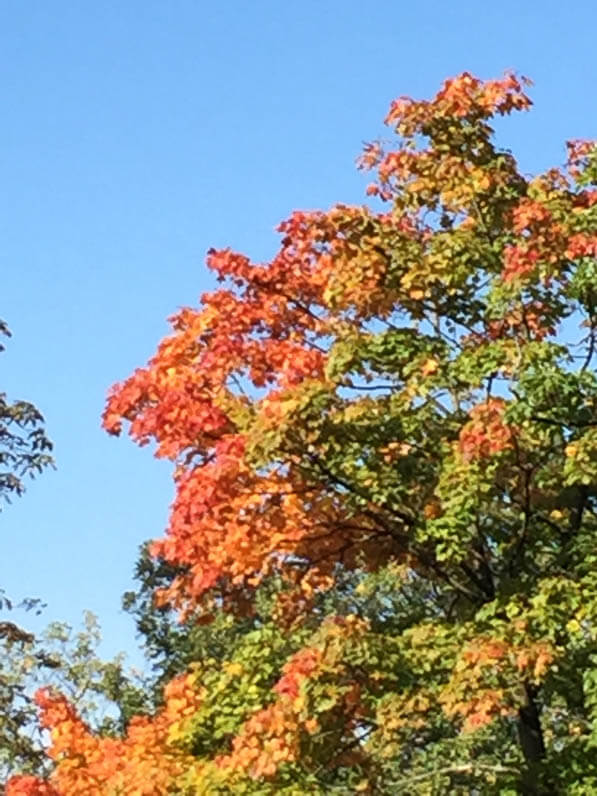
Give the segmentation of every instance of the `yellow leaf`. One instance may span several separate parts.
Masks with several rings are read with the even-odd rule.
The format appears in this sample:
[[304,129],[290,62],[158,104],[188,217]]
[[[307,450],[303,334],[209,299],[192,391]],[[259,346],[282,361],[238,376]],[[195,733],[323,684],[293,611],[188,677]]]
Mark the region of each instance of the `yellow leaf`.
[[421,368],[421,372],[423,376],[433,375],[437,372],[439,368],[439,364],[437,360],[433,358],[428,358],[423,364]]
[[305,704],[305,699],[303,696],[299,696],[294,699],[293,704],[293,708],[296,712],[300,711],[304,708]]
[[566,625],[566,628],[568,632],[573,633],[578,633],[581,629],[580,623],[575,619],[571,619]]

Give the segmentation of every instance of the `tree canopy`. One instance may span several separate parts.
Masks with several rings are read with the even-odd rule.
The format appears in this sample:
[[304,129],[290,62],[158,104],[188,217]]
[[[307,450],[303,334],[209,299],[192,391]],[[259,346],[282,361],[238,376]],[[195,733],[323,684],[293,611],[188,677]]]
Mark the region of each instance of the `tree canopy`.
[[108,432],[119,435],[124,425],[137,444],[155,443],[157,455],[174,461],[176,492],[166,536],[150,545],[150,554],[172,570],[154,598],[180,612],[181,620],[214,629],[252,619],[217,655],[207,650],[166,685],[163,703],[152,716],[136,717],[117,738],[92,733],[68,699],[52,690],[38,693],[42,725],[51,730],[54,770],[48,781],[16,777],[6,789],[9,794],[148,793],[586,793],[597,788],[597,552],[597,379],[595,374],[597,243],[597,145],[577,139],[568,143],[566,163],[533,177],[522,173],[513,155],[493,142],[492,118],[531,108],[526,81],[512,74],[486,82],[466,73],[448,81],[429,102],[400,98],[392,104],[385,122],[397,133],[394,145],[366,145],[359,165],[373,172],[370,206],[337,205],[328,211],[296,212],[280,225],[281,246],[271,261],[259,265],[232,250],[209,251],[208,264],[223,285],[172,317],[173,330],[147,364],[111,391],[103,420]]

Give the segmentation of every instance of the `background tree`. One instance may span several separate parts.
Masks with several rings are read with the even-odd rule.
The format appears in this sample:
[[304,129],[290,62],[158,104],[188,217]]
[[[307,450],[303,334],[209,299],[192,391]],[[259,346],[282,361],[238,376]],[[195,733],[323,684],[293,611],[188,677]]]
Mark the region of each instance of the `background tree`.
[[[43,427],[43,417],[37,408],[29,402],[21,400],[10,401],[5,392],[0,392],[0,512],[13,495],[21,495],[25,489],[24,478],[34,476],[53,463],[51,455],[52,445]],[[20,737],[23,727],[34,720],[33,704],[25,704],[21,698],[22,693],[18,676],[9,662],[9,651],[35,643],[33,635],[4,618],[0,618],[0,644],[3,654],[0,658],[0,772],[6,772],[6,765],[20,765],[27,769],[31,764],[37,769],[43,770],[44,757],[42,747],[33,748],[28,739]],[[0,614],[12,610],[13,604],[9,597],[0,588]],[[27,609],[39,607],[39,600],[26,599],[19,604]],[[0,319],[0,337],[10,337],[10,332],[5,322]],[[4,346],[0,343],[0,352],[4,351]]]
[[594,542],[597,520],[597,381],[594,370],[597,249],[597,147],[591,142],[570,141],[566,166],[532,178],[522,174],[512,154],[494,145],[491,118],[531,106],[522,82],[513,75],[486,83],[466,73],[446,82],[432,101],[396,100],[386,120],[398,135],[396,147],[367,146],[360,165],[378,172],[367,193],[384,203],[376,208],[337,206],[326,212],[297,212],[281,225],[281,248],[271,262],[260,265],[229,251],[209,252],[208,263],[225,285],[172,318],[173,330],[149,363],[112,391],[103,422],[116,435],[125,421],[137,443],[155,442],[157,455],[175,461],[176,494],[166,537],[150,546],[150,554],[176,569],[155,598],[177,609],[183,620],[210,621],[222,611],[238,617],[251,615],[262,590],[273,584],[267,613],[219,657],[202,656],[168,684],[156,715],[132,720],[122,738],[105,742],[90,730],[71,704],[55,694],[39,693],[43,726],[57,729],[49,754],[57,761],[50,787],[59,793],[131,791],[151,781],[155,793],[587,793],[597,789],[594,747],[597,728],[597,590]]

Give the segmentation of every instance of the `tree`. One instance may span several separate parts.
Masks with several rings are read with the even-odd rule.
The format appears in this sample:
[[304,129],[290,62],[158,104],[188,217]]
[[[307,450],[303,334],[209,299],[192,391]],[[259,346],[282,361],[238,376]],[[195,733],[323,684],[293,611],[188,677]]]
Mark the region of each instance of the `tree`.
[[597,381],[595,373],[597,242],[597,145],[587,141],[569,141],[566,165],[531,178],[521,173],[512,154],[494,144],[491,118],[531,107],[524,81],[511,74],[486,83],[466,73],[446,82],[432,101],[396,100],[386,120],[399,136],[393,149],[367,145],[360,165],[377,173],[368,191],[376,207],[337,206],[326,212],[297,212],[280,225],[281,249],[269,263],[258,265],[231,251],[209,251],[208,264],[225,285],[172,318],[173,331],[147,365],[111,391],[103,421],[108,432],[119,434],[125,421],[138,444],[156,442],[156,455],[175,461],[176,496],[166,537],[152,544],[150,553],[176,569],[172,579],[155,597],[180,611],[182,619],[207,622],[220,612],[249,616],[262,589],[272,584],[268,613],[221,658],[203,657],[167,684],[163,706],[151,717],[135,719],[119,741],[101,741],[61,696],[41,692],[42,723],[56,731],[49,754],[58,762],[50,784],[34,783],[26,792],[16,780],[8,793],[140,792],[145,782],[153,793],[586,793],[597,789],[597,588],[594,538],[597,527]]
[[[0,392],[0,509],[14,495],[21,496],[25,490],[24,479],[28,476],[33,477],[47,467],[54,465],[51,455],[52,445],[43,427],[43,416],[31,402],[21,400],[9,401],[5,392]],[[34,717],[33,705],[26,705],[26,699],[21,691],[19,679],[9,662],[10,657],[9,650],[31,646],[34,642],[34,636],[10,621],[2,619],[0,623],[0,647],[3,653],[0,659],[0,770],[6,772],[6,761],[26,767],[35,762],[39,770],[43,770],[43,747],[33,748],[29,738],[22,735],[23,726]],[[0,611],[12,611],[13,603],[0,587]],[[39,606],[39,601],[26,598],[20,605],[28,610]],[[5,322],[0,319],[0,337],[10,337],[10,332]],[[4,346],[0,343],[0,352],[4,351]],[[17,669],[23,669],[20,662]]]

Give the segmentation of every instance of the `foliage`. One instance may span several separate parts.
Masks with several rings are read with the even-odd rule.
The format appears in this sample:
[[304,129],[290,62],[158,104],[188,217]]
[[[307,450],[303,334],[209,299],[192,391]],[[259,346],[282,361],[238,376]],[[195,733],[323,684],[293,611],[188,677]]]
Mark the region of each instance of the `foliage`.
[[43,686],[60,692],[77,705],[79,711],[95,732],[107,737],[121,731],[132,715],[148,708],[144,685],[140,676],[125,671],[123,657],[118,655],[113,661],[103,661],[97,656],[101,637],[98,621],[91,613],[85,612],[83,629],[77,632],[65,623],[53,622],[37,637],[9,622],[0,622],[0,781],[5,782],[11,771],[25,771],[28,775],[49,773],[52,767],[46,753],[44,734],[35,721],[37,709],[34,699],[35,692]]
[[[42,771],[47,769],[43,746],[34,740],[37,735],[34,727],[35,711],[24,685],[26,674],[34,666],[46,666],[45,658],[40,648],[36,647],[33,635],[2,616],[0,620],[0,777],[4,777],[13,768]],[[29,402],[21,400],[10,401],[5,392],[0,392],[0,509],[14,495],[21,496],[25,490],[24,478],[33,477],[49,466],[53,466],[52,445],[43,427],[43,417],[37,408]],[[0,587],[0,612],[6,614],[14,608],[13,602]],[[25,610],[40,609],[40,600],[27,598],[18,605]],[[10,337],[10,332],[5,322],[0,319],[0,337]],[[33,735],[23,734],[26,725]],[[0,353],[5,347],[0,343]]]
[[[8,501],[12,494],[21,495],[25,488],[23,478],[28,475],[32,477],[54,462],[50,454],[52,444],[47,437],[42,425],[43,417],[37,408],[29,402],[21,400],[10,402],[5,393],[0,392],[0,499]],[[6,324],[0,319],[0,335],[11,336]],[[0,353],[5,348],[0,345]]]
[[118,435],[125,421],[138,444],[155,442],[157,455],[175,461],[176,494],[166,537],[152,544],[150,554],[176,569],[172,580],[156,591],[157,600],[178,610],[183,620],[208,622],[221,612],[248,617],[269,582],[269,611],[218,656],[203,654],[166,686],[164,702],[152,717],[135,718],[120,739],[103,739],[86,725],[69,702],[57,694],[39,693],[43,726],[53,730],[49,754],[57,764],[49,783],[12,781],[9,793],[555,793],[582,794],[597,790],[597,582],[596,578],[597,380],[593,365],[597,327],[595,280],[597,265],[597,147],[591,142],[570,141],[566,165],[531,178],[521,173],[512,154],[494,145],[490,119],[531,106],[522,82],[513,75],[485,83],[466,73],[449,81],[431,101],[396,100],[386,120],[398,135],[395,148],[367,145],[360,164],[378,175],[368,190],[376,207],[337,206],[326,212],[297,212],[280,225],[281,249],[270,262],[259,266],[232,251],[210,251],[207,263],[225,285],[172,318],[173,331],[148,364],[112,390],[103,420],[108,431]]
[[123,607],[135,620],[138,637],[141,641],[149,669],[145,685],[148,698],[154,707],[162,705],[164,687],[174,677],[181,674],[195,661],[203,659],[224,660],[237,643],[238,638],[255,629],[264,619],[261,612],[255,611],[245,616],[234,619],[224,611],[216,611],[207,622],[190,617],[184,622],[177,621],[175,612],[167,605],[155,605],[154,594],[157,589],[166,588],[180,572],[180,568],[166,562],[162,559],[150,557],[146,543],[141,548],[135,571],[135,577],[139,585],[137,591],[126,592],[123,597]]

